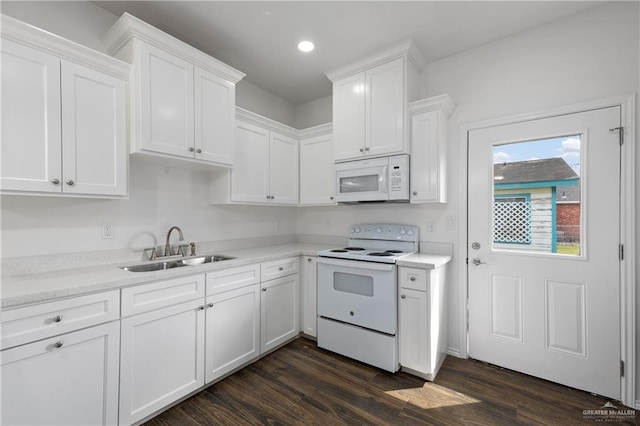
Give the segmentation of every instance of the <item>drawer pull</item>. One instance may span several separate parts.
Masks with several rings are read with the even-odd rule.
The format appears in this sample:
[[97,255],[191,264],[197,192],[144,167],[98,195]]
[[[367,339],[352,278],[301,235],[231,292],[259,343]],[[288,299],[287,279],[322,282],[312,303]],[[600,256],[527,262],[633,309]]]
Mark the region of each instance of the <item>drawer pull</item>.
[[58,315],[52,319],[53,322],[58,323],[62,321],[63,317],[60,315]]
[[59,341],[55,343],[54,342],[53,346],[56,350],[57,349],[61,348],[64,344],[64,342],[63,341]]
[[282,266],[280,266],[279,269],[279,271],[284,271],[284,267]]
[[406,297],[405,293],[404,295],[403,293],[401,296],[401,299],[405,299]]
[[415,276],[411,276],[410,278],[410,282],[411,280],[412,282],[416,280],[416,277]]

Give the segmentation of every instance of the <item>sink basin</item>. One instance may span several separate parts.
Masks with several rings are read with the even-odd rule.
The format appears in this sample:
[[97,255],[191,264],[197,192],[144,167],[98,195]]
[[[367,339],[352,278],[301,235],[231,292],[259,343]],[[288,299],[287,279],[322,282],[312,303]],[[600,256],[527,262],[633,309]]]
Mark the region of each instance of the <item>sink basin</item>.
[[122,267],[120,268],[126,271],[133,272],[145,272],[170,269],[174,268],[188,266],[180,261],[171,261],[169,262],[159,262],[146,264],[142,264]]
[[234,259],[235,257],[220,255],[205,255],[207,256],[202,256],[184,259],[180,259],[169,261],[140,264],[121,267],[121,269],[131,272],[146,272],[170,269],[178,267],[198,265],[208,263]]
[[222,255],[209,255],[205,256],[201,256],[182,260],[178,261],[186,265],[197,265],[201,264],[221,261],[235,259],[235,257],[226,256]]

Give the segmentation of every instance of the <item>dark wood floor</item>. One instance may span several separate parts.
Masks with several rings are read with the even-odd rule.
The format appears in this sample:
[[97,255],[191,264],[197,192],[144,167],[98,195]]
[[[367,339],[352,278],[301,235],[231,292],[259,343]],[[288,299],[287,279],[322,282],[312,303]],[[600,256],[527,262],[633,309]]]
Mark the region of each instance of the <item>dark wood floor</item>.
[[[428,382],[404,373],[391,374],[318,348],[315,342],[301,338],[203,391],[151,420],[146,425],[245,425],[249,424],[316,425],[491,425],[540,424],[548,425],[621,424],[610,417],[586,418],[582,411],[600,409],[609,400],[583,392],[475,361],[448,357],[434,383]],[[625,418],[623,424],[636,424],[636,419]],[[614,402],[619,409],[626,408]]]

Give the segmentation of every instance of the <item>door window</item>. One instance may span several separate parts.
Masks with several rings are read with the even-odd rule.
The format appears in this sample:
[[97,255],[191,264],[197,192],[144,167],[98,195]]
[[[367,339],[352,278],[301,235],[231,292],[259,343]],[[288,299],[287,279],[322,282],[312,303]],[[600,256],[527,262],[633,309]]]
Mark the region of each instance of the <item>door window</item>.
[[562,137],[493,145],[493,207],[492,218],[493,246],[494,250],[536,252],[575,256],[581,256],[583,212],[581,205],[581,134]]

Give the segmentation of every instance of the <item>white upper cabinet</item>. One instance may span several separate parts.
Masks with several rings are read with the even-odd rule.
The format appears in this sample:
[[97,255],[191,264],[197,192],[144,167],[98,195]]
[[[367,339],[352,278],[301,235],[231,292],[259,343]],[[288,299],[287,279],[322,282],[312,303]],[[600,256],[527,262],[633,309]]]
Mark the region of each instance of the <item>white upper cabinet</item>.
[[2,191],[8,193],[58,193],[68,195],[107,197],[127,195],[126,112],[126,86],[131,66],[117,60],[8,17],[2,16],[2,170],[1,183]]
[[410,169],[411,203],[446,203],[446,157],[447,135],[447,121],[455,106],[448,94],[434,97],[410,103],[412,151]]
[[330,124],[315,127],[301,131],[300,138],[300,205],[326,205],[335,204],[334,198],[335,194],[335,182],[333,152],[333,143]]
[[235,135],[235,164],[232,170],[212,170],[210,183],[211,203],[216,204],[239,203],[290,205],[298,205],[299,185],[298,131],[294,129],[237,107],[238,118]]
[[333,100],[334,158],[335,162],[357,159],[367,156],[379,156],[410,152],[407,134],[407,103],[419,97],[419,76],[424,66],[423,57],[410,40],[399,45],[326,74],[333,83]]
[[130,15],[125,12],[103,38],[103,43],[110,54],[134,65],[135,69],[130,100],[132,113],[131,138],[131,152],[151,154],[180,159],[189,159],[202,163],[229,167],[234,165],[235,103],[235,84],[243,78],[244,74],[237,70]]

